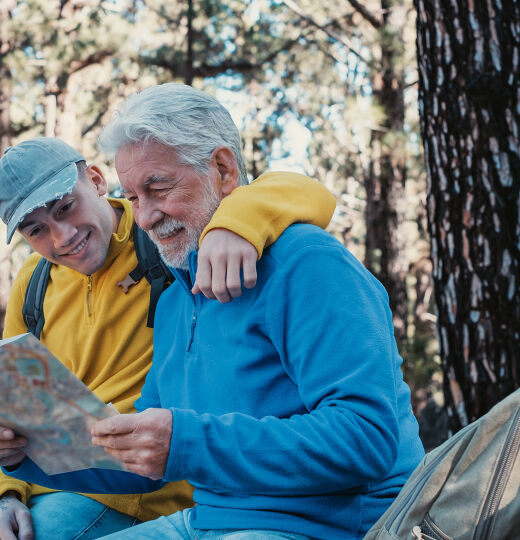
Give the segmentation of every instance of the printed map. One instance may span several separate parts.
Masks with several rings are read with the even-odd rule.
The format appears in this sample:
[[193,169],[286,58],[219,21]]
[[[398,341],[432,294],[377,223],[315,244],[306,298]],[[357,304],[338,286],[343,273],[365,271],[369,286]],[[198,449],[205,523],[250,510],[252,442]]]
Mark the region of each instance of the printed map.
[[23,435],[29,440],[25,452],[47,475],[89,468],[99,468],[125,470],[121,462],[107,454],[102,448],[91,444],[90,428],[97,420],[118,414],[114,408],[106,405],[96,396],[36,338],[31,334],[24,334],[0,341],[0,425],[11,427],[19,434]]

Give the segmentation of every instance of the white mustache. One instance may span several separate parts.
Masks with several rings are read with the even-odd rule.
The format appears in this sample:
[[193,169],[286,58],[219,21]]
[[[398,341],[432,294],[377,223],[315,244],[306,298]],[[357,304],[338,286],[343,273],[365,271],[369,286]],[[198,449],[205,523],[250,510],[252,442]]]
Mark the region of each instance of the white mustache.
[[154,226],[152,230],[149,233],[151,237],[155,236],[159,238],[169,237],[168,236],[182,228],[186,228],[186,224],[182,221],[169,217],[165,217],[160,224]]

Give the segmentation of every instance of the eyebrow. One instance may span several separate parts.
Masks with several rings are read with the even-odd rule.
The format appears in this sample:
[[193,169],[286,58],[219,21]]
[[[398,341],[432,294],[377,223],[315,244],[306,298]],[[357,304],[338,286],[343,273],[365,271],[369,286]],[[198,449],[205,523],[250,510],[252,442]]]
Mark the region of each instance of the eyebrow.
[[[166,182],[175,182],[176,180],[171,178],[157,175],[152,175],[145,180],[144,185],[146,187],[147,187],[154,184],[155,183]],[[122,187],[121,192],[124,196],[125,195],[132,192],[132,190],[129,190]]]

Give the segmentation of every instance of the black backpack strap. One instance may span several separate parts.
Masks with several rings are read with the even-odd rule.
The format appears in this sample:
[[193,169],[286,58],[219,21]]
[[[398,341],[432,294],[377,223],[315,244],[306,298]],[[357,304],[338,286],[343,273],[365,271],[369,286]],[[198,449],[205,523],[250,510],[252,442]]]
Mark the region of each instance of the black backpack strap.
[[164,289],[174,281],[174,277],[162,259],[155,245],[145,232],[134,223],[133,232],[134,243],[138,264],[136,268],[129,274],[132,279],[137,282],[144,276],[150,284],[150,299],[147,324],[148,327],[153,328],[154,316],[157,303],[160,295]]
[[29,281],[26,291],[22,312],[23,318],[29,332],[39,339],[41,331],[44,325],[43,303],[50,275],[51,263],[42,257],[37,264]]

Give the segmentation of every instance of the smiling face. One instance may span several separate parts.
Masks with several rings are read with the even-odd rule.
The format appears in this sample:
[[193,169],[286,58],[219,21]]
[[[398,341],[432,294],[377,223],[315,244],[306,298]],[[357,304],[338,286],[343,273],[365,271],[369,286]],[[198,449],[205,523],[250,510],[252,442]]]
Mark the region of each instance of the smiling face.
[[124,194],[128,200],[132,202],[135,218],[138,225],[147,232],[158,247],[165,261],[172,267],[187,269],[187,258],[190,251],[197,249],[199,237],[222,199],[236,187],[238,175],[231,151],[223,146],[215,150],[209,164],[208,173],[203,175],[191,166],[182,164],[172,148],[156,142],[152,142],[145,145],[136,143],[125,145],[116,152],[115,165]]
[[100,170],[94,166],[90,166],[81,173],[74,190],[60,199],[52,201],[28,214],[17,228],[34,250],[53,263],[64,265],[84,274],[89,275],[98,270],[105,262],[112,234],[117,228],[119,219],[115,211],[103,196],[106,192],[106,182]]

